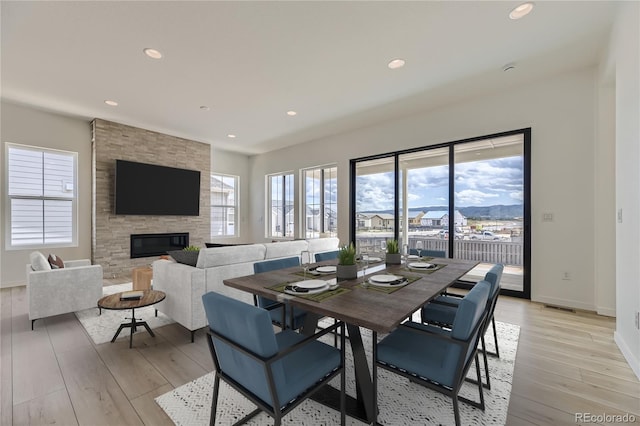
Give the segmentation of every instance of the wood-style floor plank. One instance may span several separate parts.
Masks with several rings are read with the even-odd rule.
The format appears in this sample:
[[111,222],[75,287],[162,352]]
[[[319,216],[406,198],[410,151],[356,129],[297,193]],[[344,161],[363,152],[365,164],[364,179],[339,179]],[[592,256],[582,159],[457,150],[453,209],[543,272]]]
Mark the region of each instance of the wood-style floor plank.
[[[213,366],[203,332],[197,332],[195,344],[190,343],[190,333],[175,323],[156,329],[154,338],[146,333],[135,334],[133,349],[128,349],[128,339],[96,346],[73,314],[61,315],[37,321],[35,331],[31,332],[26,312],[25,289],[0,290],[1,324],[0,328],[1,384],[0,419],[2,425],[42,424],[117,425],[123,424],[170,425],[171,421],[153,399],[212,370]],[[500,296],[495,314],[497,320],[519,325],[521,329],[507,420],[508,426],[555,425],[575,425],[575,414],[586,412],[596,414],[622,415],[633,412],[636,416],[636,424],[640,424],[640,383],[624,359],[613,339],[615,320],[584,311],[570,312],[548,308],[541,304]],[[38,367],[42,361],[47,367]]]
[[60,368],[64,376],[67,387],[79,424],[84,425],[139,425],[143,424],[133,407],[107,367],[93,348],[82,349],[59,353]]
[[19,425],[45,425],[58,424],[68,426],[77,425],[78,423],[68,394],[66,388],[49,394],[38,397],[23,403],[19,404],[14,407],[14,424]]
[[12,324],[12,308],[11,289],[0,289],[0,425],[10,425],[13,423],[12,370],[12,336],[11,332]]

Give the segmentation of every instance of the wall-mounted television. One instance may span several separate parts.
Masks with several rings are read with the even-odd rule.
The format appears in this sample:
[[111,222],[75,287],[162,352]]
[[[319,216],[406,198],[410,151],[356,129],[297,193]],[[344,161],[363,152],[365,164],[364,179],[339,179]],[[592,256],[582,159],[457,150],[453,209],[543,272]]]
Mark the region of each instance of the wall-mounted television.
[[116,160],[115,175],[115,206],[114,210],[116,215],[174,215],[199,216],[200,184],[200,172],[198,171],[120,160]]

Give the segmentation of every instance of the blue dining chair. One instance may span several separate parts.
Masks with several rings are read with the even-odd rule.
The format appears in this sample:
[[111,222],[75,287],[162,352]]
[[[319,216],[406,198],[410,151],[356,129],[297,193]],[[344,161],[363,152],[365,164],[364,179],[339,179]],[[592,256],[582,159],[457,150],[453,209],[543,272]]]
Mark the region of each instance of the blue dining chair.
[[[250,400],[258,407],[235,424],[243,424],[262,411],[275,419],[275,425],[280,425],[284,416],[339,374],[340,378],[340,407],[341,425],[345,425],[345,362],[344,323],[340,322],[313,335],[307,337],[288,329],[275,334],[268,311],[215,292],[209,292],[201,297],[209,325],[207,333],[207,342],[215,367],[215,376],[210,421],[213,426],[215,422],[221,379]],[[341,329],[341,350],[317,340],[323,335]]]
[[447,253],[443,250],[432,250],[422,249],[419,254],[418,254],[418,250],[414,248],[409,249],[409,255],[419,255],[423,257],[425,256],[434,257],[438,257],[445,258]]
[[315,254],[315,261],[318,262],[330,260],[337,259],[338,253],[337,249],[336,251],[323,252]]
[[[377,392],[377,366],[407,378],[414,382],[439,392],[452,398],[456,426],[461,425],[458,400],[484,410],[485,406],[477,349],[481,331],[486,320],[486,306],[490,290],[489,282],[481,281],[475,285],[460,302],[450,331],[438,327],[412,322],[405,322],[374,346],[373,375],[374,399]],[[479,402],[458,395],[459,391],[474,360],[476,373],[479,397]]]
[[[254,295],[254,305],[267,309],[272,319],[272,322],[283,329],[289,327],[292,329],[297,330],[303,325],[306,314],[304,310],[297,308],[290,308],[285,304],[260,296]],[[300,265],[300,259],[296,256],[292,257],[259,262],[254,263],[253,267],[255,274],[293,267]]]
[[[497,333],[495,322],[494,313],[500,289],[500,283],[504,268],[503,264],[494,264],[485,275],[484,280],[490,284],[490,292],[487,304],[487,320],[481,335],[481,345],[485,369],[486,383],[483,385],[490,390],[490,381],[487,355],[494,355],[499,357],[499,351]],[[449,295],[439,296],[429,303],[424,306],[421,310],[421,319],[422,323],[446,327],[450,328],[453,323],[462,296],[458,295],[448,294]],[[492,324],[494,340],[495,352],[487,352],[484,337],[490,323]]]

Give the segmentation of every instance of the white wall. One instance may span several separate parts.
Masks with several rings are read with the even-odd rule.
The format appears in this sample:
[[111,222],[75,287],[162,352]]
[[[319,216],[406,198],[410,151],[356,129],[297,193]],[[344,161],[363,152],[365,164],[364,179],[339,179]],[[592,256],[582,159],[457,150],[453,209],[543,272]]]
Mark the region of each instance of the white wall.
[[640,166],[640,2],[625,2],[620,8],[613,35],[610,53],[615,63],[616,159],[616,208],[622,212],[622,222],[617,223],[616,236],[616,308],[617,314],[615,340],[638,377],[640,378],[640,332],[635,323],[635,317],[640,310]]
[[54,114],[3,101],[2,100],[1,111],[0,139],[2,143],[1,155],[2,181],[1,197],[3,201],[1,226],[2,230],[1,252],[2,266],[0,274],[0,288],[26,284],[25,266],[29,261],[29,254],[34,250],[6,250],[4,239],[7,231],[5,207],[6,193],[5,146],[7,142],[78,152],[78,247],[42,249],[44,254],[55,253],[65,260],[91,258],[91,135],[89,121]]
[[[258,156],[252,158],[251,222],[254,240],[264,239],[264,174],[303,168],[333,162],[338,162],[338,206],[348,206],[349,159],[364,156],[528,127],[532,129],[532,300],[595,311],[595,245],[594,228],[596,127],[596,68],[551,77],[539,82],[414,115]],[[344,207],[339,210],[339,236],[342,242],[347,242],[349,213]],[[555,222],[541,223],[542,212],[553,212]],[[613,271],[609,271],[609,278],[603,288],[613,292]],[[569,281],[561,280],[563,271],[569,271],[573,278]],[[612,311],[615,306],[604,306]]]

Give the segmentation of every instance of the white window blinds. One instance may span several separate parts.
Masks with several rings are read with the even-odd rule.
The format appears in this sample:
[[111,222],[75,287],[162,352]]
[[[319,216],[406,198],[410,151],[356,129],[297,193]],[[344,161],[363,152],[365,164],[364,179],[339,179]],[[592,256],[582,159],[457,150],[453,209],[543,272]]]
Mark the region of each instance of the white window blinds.
[[8,169],[8,192],[10,207],[10,247],[32,246],[53,244],[65,245],[75,243],[74,227],[75,219],[76,184],[76,172],[77,154],[64,152],[44,150],[39,148],[13,145],[8,145],[7,153]]

